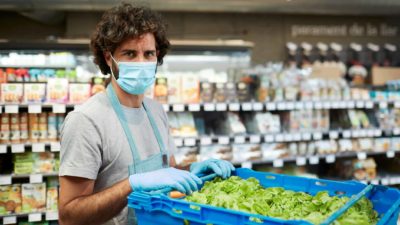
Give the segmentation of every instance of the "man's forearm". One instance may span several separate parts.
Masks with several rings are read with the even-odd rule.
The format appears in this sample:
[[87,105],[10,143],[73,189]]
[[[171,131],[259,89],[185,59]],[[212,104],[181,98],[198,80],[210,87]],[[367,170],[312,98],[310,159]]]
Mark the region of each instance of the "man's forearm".
[[128,179],[126,179],[100,192],[92,194],[87,196],[83,196],[75,199],[65,204],[60,206],[60,225],[83,225],[100,224],[105,222],[111,219],[119,213],[127,204],[127,197],[131,192],[131,188]]

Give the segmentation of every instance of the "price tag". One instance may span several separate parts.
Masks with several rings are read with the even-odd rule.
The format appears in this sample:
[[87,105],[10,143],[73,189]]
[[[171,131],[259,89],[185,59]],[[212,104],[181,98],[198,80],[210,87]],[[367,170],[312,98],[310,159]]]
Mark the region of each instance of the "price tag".
[[365,106],[365,108],[370,109],[372,109],[374,107],[374,103],[371,101],[366,101]]
[[6,154],[7,152],[7,145],[0,145],[0,154]]
[[189,111],[194,112],[200,111],[200,105],[198,104],[189,104],[188,107]]
[[292,102],[288,102],[287,105],[286,104],[288,110],[293,110],[295,108],[295,104]]
[[296,141],[301,141],[302,137],[301,138],[301,133],[295,133],[293,136],[293,140]]
[[207,111],[215,111],[215,104],[211,103],[205,103],[204,106],[204,110]]
[[276,110],[276,103],[272,102],[268,103],[266,105],[267,110],[272,111]]
[[52,109],[53,107],[53,113],[66,113],[66,105],[64,104],[53,104]]
[[306,165],[306,158],[304,157],[297,157],[296,160],[296,165],[298,166],[302,166]]
[[390,183],[388,178],[382,178],[381,181],[382,185],[386,186],[390,184]]
[[285,162],[281,159],[275,159],[273,162],[273,167],[277,167],[278,168],[283,167],[284,163]]
[[394,104],[395,108],[400,108],[400,101],[396,101]]
[[347,108],[351,109],[355,108],[355,101],[347,101],[346,105],[347,107]]
[[393,130],[393,134],[396,135],[400,135],[400,128],[394,128]]
[[347,103],[344,101],[340,101],[339,104],[339,108],[344,109],[347,107]]
[[196,139],[194,138],[188,138],[184,139],[184,145],[187,146],[195,146],[196,144]]
[[8,216],[3,218],[3,223],[4,225],[9,224],[15,224],[17,223],[17,219],[16,216]]
[[232,111],[239,111],[240,109],[240,104],[238,103],[230,103],[229,106],[229,110]]
[[289,142],[293,141],[294,138],[292,134],[284,134],[284,140],[285,142]]
[[17,105],[5,105],[5,113],[15,114],[19,113],[19,106]]
[[224,145],[226,145],[230,143],[230,141],[229,137],[223,136],[224,137],[219,137],[218,139],[218,143]]
[[296,102],[295,104],[295,108],[299,110],[304,109],[304,103],[302,102]]
[[332,108],[336,109],[340,108],[340,102],[338,101],[334,101],[332,104]]
[[389,180],[390,185],[395,185],[399,182],[397,182],[397,178],[395,177],[390,177]]
[[31,174],[29,177],[30,183],[42,183],[43,181],[43,175],[41,174]]
[[395,152],[393,151],[387,151],[386,154],[387,158],[394,158],[395,156]]
[[382,130],[378,129],[374,130],[374,136],[377,137],[381,137],[382,135]]
[[24,144],[12,144],[11,147],[11,152],[14,153],[21,153],[25,152],[25,148]]
[[216,110],[219,111],[227,111],[227,104],[225,103],[217,103],[216,106]]
[[312,137],[310,133],[303,133],[302,135],[302,139],[305,141],[307,141],[311,140]]
[[365,160],[367,158],[367,154],[364,152],[358,152],[357,154],[357,158],[360,160]]
[[52,152],[59,152],[61,148],[60,142],[53,142],[50,144],[50,148]]
[[46,212],[45,217],[46,217],[46,221],[53,221],[58,220],[58,212]]
[[7,175],[1,175],[0,178],[0,185],[8,185],[12,184],[12,180],[11,176]]
[[251,135],[250,138],[250,143],[260,143],[261,141],[261,137],[258,135]]
[[38,222],[42,221],[42,214],[40,213],[32,213],[28,215],[28,221],[31,222]]
[[330,131],[329,134],[330,139],[338,139],[339,135],[340,134],[336,131]]
[[344,138],[350,138],[351,136],[351,131],[349,130],[344,130],[342,134]]
[[327,155],[325,159],[326,163],[334,163],[336,159],[335,155]]
[[172,108],[174,112],[183,112],[185,109],[184,105],[182,104],[174,104]]
[[169,105],[168,104],[164,104],[162,105],[165,112],[168,112],[169,110]]
[[357,138],[360,137],[360,131],[358,130],[352,130],[352,136],[353,138]]
[[284,140],[284,135],[282,134],[277,134],[275,137],[276,142],[283,142]]
[[332,108],[332,103],[330,101],[327,101],[323,102],[323,107],[324,109],[328,109]]
[[28,113],[41,113],[42,111],[42,106],[37,104],[33,104],[35,105],[28,105]]
[[321,140],[323,136],[323,134],[319,132],[315,132],[317,133],[313,133],[313,139],[316,140]]
[[242,103],[242,110],[245,111],[252,111],[252,104],[250,103]]
[[280,110],[287,110],[286,103],[284,102],[279,102],[277,106],[277,109]]
[[245,168],[252,169],[252,162],[243,162],[241,165],[242,168]]
[[360,137],[366,137],[367,135],[367,130],[365,129],[361,129],[360,132]]
[[274,136],[272,135],[265,135],[264,140],[265,142],[269,143],[274,142]]
[[245,137],[243,136],[235,136],[234,139],[234,143],[238,144],[242,144],[245,143]]
[[209,137],[202,137],[200,140],[200,144],[203,145],[208,145],[212,144],[212,139]]
[[263,104],[258,102],[254,103],[253,104],[253,110],[256,111],[262,111],[263,109]]
[[311,156],[309,159],[309,161],[311,165],[315,165],[319,164],[319,157],[317,156]]
[[359,108],[364,108],[365,106],[365,102],[363,101],[357,101],[356,103],[356,107]]
[[305,108],[308,109],[313,109],[313,105],[314,107],[313,102],[306,102],[305,104]]
[[372,181],[371,179],[371,184],[375,185],[379,185],[379,180],[375,179],[373,179]]
[[174,138],[174,143],[176,147],[179,147],[183,146],[183,139],[179,138]]
[[45,150],[45,144],[43,143],[33,143],[32,146],[32,152],[44,152]]
[[383,101],[379,102],[379,108],[384,109],[386,109],[388,107],[388,103],[386,101]]
[[323,107],[323,106],[322,102],[318,101],[317,102],[316,101],[314,105],[315,109],[322,109]]
[[367,136],[370,137],[374,137],[374,130],[370,129],[368,130],[367,131]]

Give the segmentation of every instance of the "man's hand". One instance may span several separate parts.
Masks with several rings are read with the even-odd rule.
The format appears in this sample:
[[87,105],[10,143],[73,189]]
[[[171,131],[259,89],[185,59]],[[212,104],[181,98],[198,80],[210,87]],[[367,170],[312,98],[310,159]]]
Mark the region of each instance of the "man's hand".
[[235,167],[229,162],[224,160],[212,159],[208,159],[210,160],[205,160],[207,161],[193,163],[190,167],[190,172],[196,175],[198,175],[213,172],[225,179],[231,176],[231,172],[235,170]]

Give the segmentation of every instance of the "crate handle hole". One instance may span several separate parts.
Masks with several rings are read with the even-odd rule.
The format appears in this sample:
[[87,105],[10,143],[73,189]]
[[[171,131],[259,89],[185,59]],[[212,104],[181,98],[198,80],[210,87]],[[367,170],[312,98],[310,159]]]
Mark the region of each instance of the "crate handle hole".
[[266,178],[270,180],[275,180],[276,178],[276,177],[271,175],[267,175]]
[[176,209],[174,208],[172,209],[174,213],[178,214],[182,214],[182,210]]
[[201,209],[201,207],[196,205],[190,205],[190,208],[194,210],[200,211]]
[[344,195],[347,193],[344,191],[335,191],[335,194],[338,195]]
[[314,183],[318,186],[327,186],[327,184],[323,182],[317,181]]
[[257,223],[263,223],[264,221],[262,219],[254,217],[249,217],[249,221]]

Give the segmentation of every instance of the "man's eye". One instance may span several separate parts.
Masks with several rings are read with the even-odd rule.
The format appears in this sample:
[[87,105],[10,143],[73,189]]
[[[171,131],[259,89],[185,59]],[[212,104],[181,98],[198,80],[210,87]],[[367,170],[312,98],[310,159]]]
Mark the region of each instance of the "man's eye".
[[147,52],[147,56],[150,57],[155,56],[155,53],[153,52]]
[[129,57],[134,57],[134,53],[132,52],[127,52],[125,55]]

